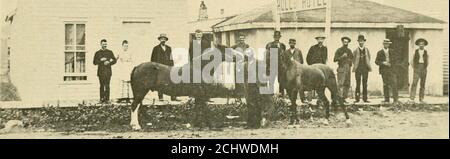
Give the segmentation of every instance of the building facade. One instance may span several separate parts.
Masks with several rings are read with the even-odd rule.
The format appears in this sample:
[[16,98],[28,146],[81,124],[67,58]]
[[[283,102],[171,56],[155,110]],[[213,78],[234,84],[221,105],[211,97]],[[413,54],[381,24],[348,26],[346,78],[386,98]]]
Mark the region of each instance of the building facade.
[[[394,42],[392,47],[401,53],[403,57],[404,70],[400,82],[401,92],[406,94],[409,90],[409,86],[412,82],[413,75],[413,71],[410,65],[414,52],[417,47],[414,43],[417,38],[424,38],[428,40],[430,44],[427,49],[430,53],[430,65],[427,78],[426,91],[427,95],[443,95],[446,88],[448,80],[448,72],[444,68],[448,63],[448,50],[446,53],[445,48],[448,48],[444,35],[444,22],[436,19],[412,12],[392,7],[379,4],[374,2],[361,0],[341,0],[333,2],[331,9],[332,18],[331,37],[325,41],[329,51],[328,56],[328,65],[337,68],[337,64],[332,61],[336,50],[341,46],[341,37],[347,36],[353,39],[349,46],[352,50],[357,48],[358,45],[356,41],[359,34],[365,35],[367,40],[366,45],[369,48],[372,58],[370,62],[373,69],[369,76],[369,91],[382,93],[382,80],[375,62],[376,53],[382,48],[382,43],[383,39],[388,38]],[[237,35],[241,32],[247,35],[246,42],[254,49],[264,48],[267,43],[273,40],[272,36],[275,28],[277,28],[274,14],[278,12],[274,8],[275,3],[242,14],[214,26],[215,35],[230,40],[226,41],[222,40],[223,44],[233,45],[238,36]],[[292,38],[297,40],[297,46],[303,52],[303,56],[306,56],[309,48],[316,43],[315,36],[324,34],[325,26],[325,8],[315,8],[317,9],[305,10],[288,13],[281,13],[280,18],[280,26],[282,34],[282,42],[288,45],[288,40]],[[355,81],[354,76],[352,76],[352,86],[354,89]]]
[[[97,67],[93,65],[93,58],[96,51],[100,49],[100,39],[108,39],[108,48],[116,54],[121,51],[122,40],[129,40],[129,49],[136,64],[150,61],[152,48],[160,42],[156,38],[162,33],[168,34],[169,39],[168,44],[174,48],[187,48],[188,35],[187,24],[188,20],[187,13],[187,0],[172,0],[168,1],[152,0],[129,0],[125,1],[111,0],[80,0],[76,1],[66,0],[47,0],[33,1],[19,0],[16,15],[11,30],[11,79],[16,85],[23,101],[99,99],[99,83],[96,75]],[[114,84],[118,80],[114,73],[115,68],[113,65],[113,76],[111,82],[112,98],[120,92],[119,84]]]

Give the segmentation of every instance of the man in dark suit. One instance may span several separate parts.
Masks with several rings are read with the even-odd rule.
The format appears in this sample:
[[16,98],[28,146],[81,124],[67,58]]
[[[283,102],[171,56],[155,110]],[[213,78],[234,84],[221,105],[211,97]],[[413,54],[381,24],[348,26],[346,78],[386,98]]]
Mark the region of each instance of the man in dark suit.
[[415,44],[420,47],[415,52],[413,60],[412,65],[414,72],[413,78],[413,82],[411,86],[410,97],[410,102],[414,102],[416,94],[417,85],[420,79],[420,81],[419,100],[422,104],[424,99],[425,93],[425,85],[427,73],[427,68],[429,63],[428,59],[429,59],[428,51],[424,47],[428,45],[428,41],[422,38],[421,38],[417,40],[416,40]]
[[335,54],[334,61],[338,63],[337,74],[338,87],[340,95],[346,104],[346,100],[350,86],[351,82],[350,80],[351,76],[351,69],[353,61],[353,55],[352,51],[348,48],[348,44],[352,41],[349,37],[344,37],[340,39],[343,45],[343,46],[337,50]]
[[97,76],[98,74],[100,85],[100,102],[103,103],[109,103],[110,93],[110,82],[112,74],[112,71],[111,66],[115,64],[116,64],[117,61],[112,51],[107,49],[107,41],[108,40],[105,39],[101,40],[101,50],[97,51],[95,54],[93,62],[94,65],[98,65]]
[[323,45],[324,41],[326,37],[322,35],[321,36],[317,36],[316,39],[318,43],[318,44],[311,46],[311,47],[308,52],[307,56],[306,61],[308,65],[311,65],[319,63],[326,64],[328,55],[327,51],[327,47]]
[[360,101],[361,89],[361,82],[363,89],[362,87],[363,100],[365,103],[369,103],[368,98],[367,85],[369,72],[373,71],[372,70],[370,62],[371,58],[371,55],[368,48],[364,46],[366,40],[363,34],[358,36],[358,40],[359,46],[353,52],[355,59],[354,57],[353,63],[354,67],[353,68],[353,72],[355,72],[356,85],[355,98],[355,103],[359,102]]
[[[169,66],[174,66],[174,63],[172,55],[172,51],[170,46],[166,45],[166,42],[169,40],[166,34],[159,34],[161,35],[157,38],[160,42],[160,44],[154,47],[152,51],[151,58],[151,62],[154,62]],[[163,94],[162,92],[158,92],[158,96],[160,101],[163,101]],[[175,96],[171,96],[171,100],[174,101],[176,101],[177,100]]]
[[397,83],[398,79],[398,72],[397,66],[398,68],[400,63],[398,55],[393,49],[390,49],[390,45],[393,43],[388,39],[384,39],[383,44],[384,48],[377,53],[377,56],[375,62],[379,67],[379,73],[381,74],[383,81],[383,90],[385,99],[384,103],[389,103],[390,101],[390,88],[392,91],[394,101],[394,105],[395,104],[399,103],[398,98],[398,87]]
[[282,72],[283,72],[281,64],[281,55],[286,49],[286,45],[280,42],[280,38],[282,37],[280,31],[275,31],[273,36],[274,40],[275,41],[269,42],[266,46],[266,54],[265,56],[266,60],[267,72],[265,73],[269,74],[270,68],[270,63],[271,49],[278,49],[277,55],[278,57],[278,75],[279,89],[279,93],[281,93],[281,96],[284,96],[285,91],[284,90],[286,89],[284,85],[283,78],[284,78]]

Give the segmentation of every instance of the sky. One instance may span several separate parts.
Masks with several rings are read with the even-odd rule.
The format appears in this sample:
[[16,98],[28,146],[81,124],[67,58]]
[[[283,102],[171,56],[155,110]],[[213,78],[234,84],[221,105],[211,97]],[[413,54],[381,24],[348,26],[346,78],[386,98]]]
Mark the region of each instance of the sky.
[[[449,0],[370,0],[383,4],[393,6],[404,9],[419,13],[444,20],[448,22],[449,12]],[[268,4],[276,0],[204,0],[208,8],[208,15],[212,18],[216,17],[220,17],[220,10],[223,9],[225,10],[225,15],[232,15],[244,12],[260,6]],[[2,17],[11,12],[16,6],[17,0],[0,0],[0,13]],[[194,21],[198,16],[198,9],[200,5],[200,0],[187,0],[190,8],[189,15]],[[333,0],[338,1],[340,0]]]

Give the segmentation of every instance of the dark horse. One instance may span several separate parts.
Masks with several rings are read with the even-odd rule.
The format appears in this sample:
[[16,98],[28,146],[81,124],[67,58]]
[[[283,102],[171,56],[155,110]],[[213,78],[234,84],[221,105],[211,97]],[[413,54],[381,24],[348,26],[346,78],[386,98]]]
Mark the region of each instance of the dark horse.
[[322,64],[315,64],[310,66],[301,64],[293,59],[283,59],[283,65],[286,69],[285,73],[287,85],[287,90],[292,104],[290,108],[291,112],[290,123],[298,122],[297,111],[297,104],[296,104],[298,92],[303,93],[303,91],[307,91],[316,90],[318,94],[319,99],[324,106],[326,113],[326,119],[325,124],[328,124],[330,105],[329,101],[325,95],[325,89],[329,88],[327,89],[331,92],[332,104],[334,109],[337,103],[343,110],[346,118],[346,124],[352,124],[350,119],[345,105],[342,99],[339,95],[337,87],[336,77],[333,71],[329,66]]
[[[209,110],[207,108],[207,102],[210,98],[217,97],[225,97],[231,94],[239,94],[243,91],[237,92],[234,84],[214,83],[205,83],[203,77],[201,83],[194,83],[188,82],[174,83],[171,78],[171,70],[178,70],[178,74],[182,74],[185,71],[189,71],[191,78],[194,70],[191,63],[186,64],[184,68],[190,68],[187,70],[182,68],[184,67],[171,67],[152,62],[147,62],[135,67],[131,74],[131,83],[134,99],[131,106],[131,120],[130,125],[133,130],[140,130],[141,128],[138,117],[140,105],[142,107],[142,102],[146,95],[150,91],[158,91],[171,96],[189,96],[194,98],[195,105],[193,110],[196,114],[194,116],[194,127],[201,127],[202,122],[205,122],[211,128],[211,123],[206,116],[210,114]],[[246,91],[244,91],[246,97],[253,97],[247,100],[250,101],[258,101],[258,99],[265,98],[265,95],[254,94],[258,85],[254,84],[243,84]],[[201,60],[201,57],[197,57],[192,60]],[[234,52],[236,56],[244,56],[235,52]],[[261,118],[257,115],[256,120],[261,120]],[[250,104],[252,105],[259,105],[258,104]],[[206,52],[202,55],[208,54]],[[202,62],[202,69],[203,67],[203,61]],[[224,56],[223,51],[221,50],[221,51]]]

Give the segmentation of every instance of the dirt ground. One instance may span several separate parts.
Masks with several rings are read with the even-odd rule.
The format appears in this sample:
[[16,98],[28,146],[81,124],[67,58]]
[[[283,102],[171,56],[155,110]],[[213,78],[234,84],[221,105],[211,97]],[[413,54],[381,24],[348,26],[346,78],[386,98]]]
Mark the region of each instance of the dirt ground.
[[318,119],[303,121],[297,126],[288,126],[286,122],[281,122],[273,123],[265,129],[249,130],[242,128],[235,128],[231,127],[223,129],[223,131],[200,131],[186,130],[155,132],[128,132],[124,133],[102,132],[86,132],[78,133],[56,132],[46,132],[34,130],[18,130],[0,135],[0,139],[5,138],[12,138],[27,139],[32,138],[45,139],[49,138],[66,139],[181,139],[195,139],[199,138],[204,139],[232,139],[236,138],[265,139],[321,139],[328,138],[351,139],[365,138],[386,139],[421,139],[425,138],[438,139],[449,139],[449,112],[416,112],[408,111],[404,112],[382,111],[359,111],[351,114],[353,124],[350,127],[343,123],[344,120],[341,114],[334,118],[328,126],[323,125]]

